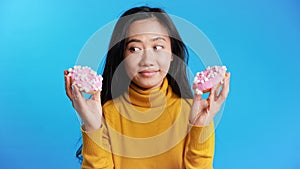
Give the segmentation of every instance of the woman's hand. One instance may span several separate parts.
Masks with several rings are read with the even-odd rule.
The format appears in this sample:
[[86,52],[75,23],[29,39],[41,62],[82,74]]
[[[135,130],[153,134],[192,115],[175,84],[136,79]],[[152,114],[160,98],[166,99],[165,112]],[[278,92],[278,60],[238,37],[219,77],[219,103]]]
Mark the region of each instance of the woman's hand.
[[190,115],[190,123],[194,125],[201,126],[206,126],[210,124],[214,117],[219,111],[221,107],[221,106],[227,97],[229,92],[230,77],[230,73],[226,73],[225,77],[224,82],[222,85],[222,91],[218,92],[220,86],[213,87],[210,92],[210,96],[206,99],[202,99],[202,95],[195,94],[194,97]]
[[84,97],[77,86],[71,84],[71,77],[67,76],[68,72],[69,71],[64,70],[65,87],[66,93],[72,103],[72,105],[75,109],[79,115],[83,122],[82,128],[87,132],[95,130],[100,128],[101,127],[102,109],[101,103],[100,92],[98,92],[91,97],[91,99],[85,99]]

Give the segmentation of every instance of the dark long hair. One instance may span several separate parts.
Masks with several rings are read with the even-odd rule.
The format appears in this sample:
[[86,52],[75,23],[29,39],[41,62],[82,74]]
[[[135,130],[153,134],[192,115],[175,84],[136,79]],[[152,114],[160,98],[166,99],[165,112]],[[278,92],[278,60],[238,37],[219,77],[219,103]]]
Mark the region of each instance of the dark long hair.
[[[163,9],[157,8],[151,8],[146,6],[142,6],[133,8],[125,12],[120,18],[116,24],[114,29],[110,43],[109,50],[107,55],[106,62],[103,74],[103,83],[101,97],[102,105],[104,105],[107,101],[119,96],[128,90],[128,86],[124,85],[129,80],[125,70],[123,71],[119,71],[115,74],[116,69],[124,69],[120,63],[124,60],[124,53],[125,49],[127,32],[129,27],[134,21],[146,19],[150,18],[154,18],[158,20],[167,30],[169,34],[171,41],[171,48],[174,60],[171,63],[169,71],[167,75],[169,85],[171,86],[173,91],[180,97],[185,98],[191,98],[192,96],[191,89],[187,79],[186,70],[186,65],[188,61],[188,53],[186,47],[182,41],[180,36],[174,24],[171,19]],[[113,75],[118,77],[114,77],[115,82],[113,79]],[[112,91],[114,94],[112,97]]]
[[[167,76],[168,82],[172,89],[175,94],[182,98],[192,98],[192,94],[190,86],[187,78],[186,67],[188,63],[188,53],[187,49],[180,36],[173,22],[166,12],[162,9],[158,8],[151,8],[147,6],[138,7],[132,8],[123,13],[117,22],[114,28],[112,36],[110,41],[109,48],[106,59],[105,66],[103,73],[103,82],[101,96],[102,106],[108,101],[112,99],[121,95],[128,90],[128,86],[124,85],[130,80],[127,75],[125,70],[123,64],[119,64],[124,60],[124,52],[126,47],[126,43],[127,33],[129,27],[134,21],[152,18],[154,18],[167,29],[171,42],[171,49],[173,56],[173,60],[171,63]],[[81,161],[82,159],[81,152],[82,148],[82,144],[78,150],[77,149],[76,155]],[[116,73],[115,73],[117,69],[122,69]]]

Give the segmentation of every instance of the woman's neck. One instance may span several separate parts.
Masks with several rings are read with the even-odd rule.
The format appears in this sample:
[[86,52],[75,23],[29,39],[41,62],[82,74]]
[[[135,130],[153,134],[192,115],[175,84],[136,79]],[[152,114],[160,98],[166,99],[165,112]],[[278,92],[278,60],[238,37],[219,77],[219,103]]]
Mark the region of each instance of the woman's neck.
[[161,86],[153,89],[144,89],[140,87],[133,83],[131,83],[129,87],[128,95],[129,96],[125,99],[133,105],[139,107],[143,107],[148,108],[153,107],[157,107],[165,104],[164,101],[166,98],[168,86],[168,82],[167,78],[165,78]]

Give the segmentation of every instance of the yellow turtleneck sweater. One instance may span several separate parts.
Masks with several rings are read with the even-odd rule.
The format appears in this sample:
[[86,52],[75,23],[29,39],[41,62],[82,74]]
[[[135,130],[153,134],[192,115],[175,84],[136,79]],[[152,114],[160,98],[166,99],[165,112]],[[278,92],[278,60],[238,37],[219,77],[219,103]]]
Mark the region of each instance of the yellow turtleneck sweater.
[[83,147],[82,152],[84,159],[82,165],[83,169],[99,168],[112,169],[180,169],[212,169],[214,150],[214,130],[213,123],[206,127],[193,126],[189,124],[189,115],[192,99],[183,99],[177,96],[172,90],[168,83],[167,79],[165,79],[161,88],[150,90],[143,90],[133,84],[130,85],[129,91],[116,99],[106,102],[103,108],[103,112],[102,127],[96,131],[90,132],[86,132],[82,130],[83,142]]

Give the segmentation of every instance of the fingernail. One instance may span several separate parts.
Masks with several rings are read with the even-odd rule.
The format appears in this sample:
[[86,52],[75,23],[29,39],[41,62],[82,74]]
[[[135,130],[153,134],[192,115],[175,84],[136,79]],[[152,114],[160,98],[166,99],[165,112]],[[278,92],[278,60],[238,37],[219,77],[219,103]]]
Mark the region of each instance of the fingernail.
[[72,84],[71,86],[74,91],[76,89],[75,84]]
[[64,75],[68,75],[68,71],[66,70],[64,70]]
[[200,90],[196,89],[195,92],[196,95],[202,95],[204,93]]

